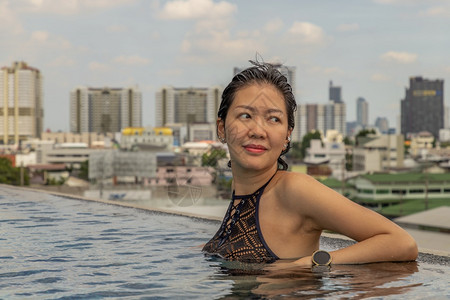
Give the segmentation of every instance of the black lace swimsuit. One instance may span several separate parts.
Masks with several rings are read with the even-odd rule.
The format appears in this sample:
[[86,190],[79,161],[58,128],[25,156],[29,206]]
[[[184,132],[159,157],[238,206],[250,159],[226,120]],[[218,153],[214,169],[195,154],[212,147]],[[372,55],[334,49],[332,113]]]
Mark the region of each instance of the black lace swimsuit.
[[249,195],[235,195],[233,190],[232,199],[221,225],[219,229],[212,239],[202,248],[204,252],[221,257],[228,260],[234,260],[246,262],[272,262],[279,259],[271,250],[266,243],[261,232],[258,214],[259,202],[265,188],[273,177],[255,192]]

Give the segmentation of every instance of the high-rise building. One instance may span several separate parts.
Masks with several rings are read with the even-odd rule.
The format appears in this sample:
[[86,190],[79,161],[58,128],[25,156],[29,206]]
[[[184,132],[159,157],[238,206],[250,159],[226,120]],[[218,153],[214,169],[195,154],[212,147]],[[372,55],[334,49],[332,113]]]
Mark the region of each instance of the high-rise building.
[[[272,63],[272,64],[279,72],[285,76],[292,89],[294,96],[296,96],[296,67],[290,66],[286,66],[279,63]],[[234,75],[235,75],[244,70],[244,68],[240,68],[236,67],[234,69]]]
[[329,130],[335,130],[344,135],[346,134],[346,107],[344,102],[338,103],[331,101],[326,104],[299,104],[296,114],[296,123],[293,134],[293,141],[301,141],[306,134],[317,129],[325,134]]
[[430,80],[419,77],[410,77],[410,87],[405,90],[405,97],[401,102],[401,133],[406,136],[423,131],[427,131],[433,134],[436,139],[439,135],[439,130],[444,127],[444,80]]
[[43,127],[43,78],[41,72],[37,69],[29,66],[24,62],[14,62],[10,68],[4,66],[0,72],[0,143],[5,144],[19,144],[20,141],[31,137],[40,137]]
[[183,124],[204,123],[215,123],[217,118],[217,112],[220,105],[223,88],[218,86],[207,88],[177,88],[166,86],[156,92],[156,105],[155,114],[156,120],[155,125],[159,127],[179,123]]
[[331,80],[329,83],[329,99],[330,101],[334,101],[335,103],[339,103],[343,102],[342,99],[341,91],[341,87],[339,86],[333,86],[333,82]]
[[389,132],[389,122],[387,118],[385,117],[377,117],[376,121],[375,122],[375,127],[377,127],[382,134],[388,134]]
[[369,107],[368,103],[364,98],[360,97],[356,99],[357,105],[357,124],[363,127],[369,126],[368,125],[369,121],[368,119],[369,111]]
[[70,95],[70,130],[75,133],[92,132],[104,133],[111,132],[120,132],[123,128],[130,127],[142,127],[142,95],[137,87],[123,88],[96,88],[80,87],[73,90]]

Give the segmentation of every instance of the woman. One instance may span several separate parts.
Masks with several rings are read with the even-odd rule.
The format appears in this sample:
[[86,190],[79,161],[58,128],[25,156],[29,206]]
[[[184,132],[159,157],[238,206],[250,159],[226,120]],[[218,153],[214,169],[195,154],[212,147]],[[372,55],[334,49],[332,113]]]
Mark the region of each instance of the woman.
[[[418,252],[416,243],[410,235],[401,228],[382,216],[351,201],[307,175],[287,171],[287,165],[281,157],[290,149],[290,136],[294,127],[294,115],[296,104],[291,88],[284,76],[270,64],[251,62],[255,65],[236,75],[223,92],[222,101],[218,112],[217,131],[220,141],[227,144],[231,159],[229,163],[233,177],[233,194],[231,203],[220,228],[213,238],[203,247],[203,251],[230,260],[253,262],[273,262],[279,259],[295,259],[293,265],[304,266],[338,264],[351,264],[390,261],[406,261],[416,259]],[[353,245],[330,253],[318,251],[320,234],[324,229],[343,234],[358,242]]]

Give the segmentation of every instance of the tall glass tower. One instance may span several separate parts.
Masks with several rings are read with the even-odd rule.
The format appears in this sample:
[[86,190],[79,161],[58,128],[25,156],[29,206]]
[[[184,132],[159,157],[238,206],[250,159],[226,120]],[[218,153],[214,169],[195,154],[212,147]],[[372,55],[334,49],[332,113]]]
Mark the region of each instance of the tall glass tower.
[[356,103],[357,101],[357,124],[363,127],[366,127],[368,124],[368,103],[364,98],[360,97],[358,97]]
[[413,133],[418,133],[422,131],[427,131],[434,135],[437,139],[439,136],[439,130],[444,128],[444,80],[430,80],[419,77],[410,77],[410,87],[405,89],[405,97],[401,102],[401,133],[406,136]]

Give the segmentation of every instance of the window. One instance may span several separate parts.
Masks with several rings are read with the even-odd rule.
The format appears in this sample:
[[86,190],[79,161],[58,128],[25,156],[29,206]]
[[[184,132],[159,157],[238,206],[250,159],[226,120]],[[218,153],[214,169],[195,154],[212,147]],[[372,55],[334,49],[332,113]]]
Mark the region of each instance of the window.
[[397,194],[404,195],[406,194],[406,190],[398,189],[393,189],[392,192],[392,194]]
[[412,189],[408,192],[411,194],[419,194],[424,193],[424,190],[422,189]]
[[377,189],[376,192],[376,194],[389,194],[390,191],[387,189]]

